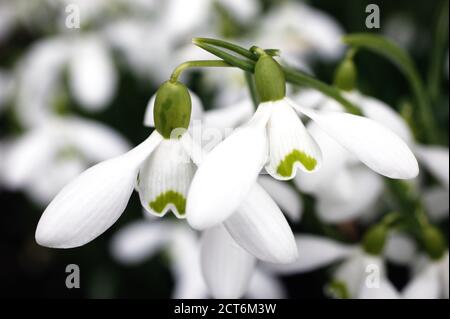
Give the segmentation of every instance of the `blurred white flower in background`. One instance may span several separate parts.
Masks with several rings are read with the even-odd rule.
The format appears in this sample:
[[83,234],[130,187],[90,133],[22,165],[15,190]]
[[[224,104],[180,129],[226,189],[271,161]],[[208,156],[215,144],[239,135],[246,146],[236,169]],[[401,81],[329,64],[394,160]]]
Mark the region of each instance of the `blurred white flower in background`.
[[100,123],[73,116],[61,117],[53,116],[34,128],[27,131],[22,135],[6,140],[2,156],[3,161],[0,174],[5,188],[12,190],[23,190],[40,205],[47,205],[62,187],[91,165],[98,162],[123,153],[129,149],[129,143],[121,136],[113,130]]
[[[195,232],[185,224],[167,219],[157,221],[150,218],[130,223],[114,235],[111,244],[112,255],[122,264],[130,266],[136,265],[163,251],[167,251],[171,270],[174,276],[175,282],[171,298],[189,299],[206,298],[210,296],[217,298],[237,298],[243,295],[252,298],[283,298],[286,294],[280,282],[272,275],[266,271],[254,268],[254,262],[245,251],[236,244],[223,228],[210,231],[200,240]],[[213,287],[209,292],[202,273],[207,273],[207,280],[211,281],[208,286]],[[201,268],[201,259],[204,264]]]

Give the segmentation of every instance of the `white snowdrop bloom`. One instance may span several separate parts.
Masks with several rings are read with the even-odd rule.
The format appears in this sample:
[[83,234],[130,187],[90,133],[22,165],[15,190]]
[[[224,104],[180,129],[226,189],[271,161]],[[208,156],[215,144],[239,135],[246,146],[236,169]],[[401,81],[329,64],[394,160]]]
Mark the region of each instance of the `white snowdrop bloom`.
[[[354,157],[329,136],[324,135],[315,123],[311,123],[307,127],[320,146],[324,155],[321,170],[312,175],[299,173],[294,181],[300,190],[314,194],[318,199],[318,213],[326,222],[338,222],[368,214],[383,190],[383,184],[381,178],[357,163]],[[389,105],[375,98],[366,96],[356,90],[348,92],[343,92],[346,98],[360,107],[365,116],[381,124],[395,133],[409,146],[421,165],[437,179],[441,185],[424,191],[426,204],[430,215],[440,218],[440,216],[448,216],[448,169],[449,157],[448,148],[440,146],[424,146],[416,143],[409,128],[404,120]],[[320,110],[334,110],[343,112],[342,107],[336,102],[326,97],[322,93],[311,90],[306,90],[294,97],[295,101],[308,107]],[[357,187],[351,187],[352,184],[361,186]]]
[[100,123],[72,116],[65,117],[53,117],[44,122],[20,136],[9,140],[5,147],[1,172],[4,186],[12,190],[23,190],[39,204],[47,205],[54,196],[71,180],[92,164],[123,153],[129,148],[129,144],[116,132]]
[[276,179],[283,180],[292,179],[298,170],[311,173],[319,169],[322,163],[322,154],[318,145],[297,116],[296,111],[305,115],[317,124],[319,128],[359,160],[374,171],[387,177],[405,179],[414,178],[418,173],[418,165],[414,156],[404,141],[390,130],[368,118],[335,111],[318,111],[298,105],[285,96],[285,85],[283,71],[271,56],[263,54],[259,59],[255,67],[256,88],[262,101],[252,118],[211,151],[205,158],[193,179],[187,202],[187,220],[194,228],[203,229],[219,224],[231,216],[247,196],[259,173],[263,168]]
[[306,58],[316,56],[326,59],[337,59],[343,54],[344,46],[340,40],[344,33],[342,27],[329,15],[303,3],[295,2],[286,2],[270,11],[267,15],[262,18],[262,22],[258,30],[258,37],[256,42],[263,47],[275,47],[280,49],[283,54],[285,60],[292,66],[301,66]]
[[[165,82],[160,88],[155,102],[156,130],[143,142],[128,152],[98,164],[87,170],[61,190],[44,212],[39,222],[36,232],[36,241],[43,246],[59,248],[68,248],[80,246],[89,242],[101,234],[117,220],[125,209],[134,187],[138,191],[143,207],[152,214],[163,217],[170,209],[178,218],[184,218],[185,200],[190,181],[195,170],[190,148],[185,145],[191,145],[189,133],[183,133],[189,124],[190,110],[190,98],[187,89],[180,83]],[[182,129],[176,135],[172,135],[173,129]]]
[[426,299],[449,298],[449,254],[447,250],[442,257],[436,260],[427,259],[421,270],[417,271],[409,282],[404,288],[401,293],[400,296],[407,299]]
[[175,286],[172,294],[172,298],[206,298],[210,296],[217,298],[237,298],[248,295],[253,298],[282,298],[285,294],[284,289],[275,277],[269,273],[254,268],[255,264],[254,258],[237,245],[223,227],[206,232],[200,240],[194,231],[188,228],[186,224],[178,223],[167,219],[159,221],[141,220],[127,225],[114,236],[111,243],[111,251],[114,258],[125,265],[132,266],[146,260],[161,251],[168,251],[170,265],[175,281]]
[[[268,192],[274,195],[275,202],[266,191],[260,186],[255,181],[246,201],[242,202],[235,214],[226,220],[224,224],[236,242],[257,258],[273,262],[288,262],[296,258],[295,245],[293,234],[287,222],[275,201],[279,203],[292,219],[298,221],[301,213],[301,204],[297,195],[287,191],[286,186],[275,183],[264,183]],[[221,141],[221,134],[224,126],[235,126],[239,120],[248,115],[247,106],[237,105],[225,109],[203,112],[200,99],[192,94],[192,112],[191,123],[195,117],[208,129],[214,129],[219,136],[219,140],[209,142],[215,145]],[[201,136],[190,146],[196,163],[200,163],[203,159],[205,151],[198,148],[208,136]],[[156,125],[151,101],[147,108],[144,121],[145,125],[152,126]],[[209,135],[206,129],[204,134]]]
[[34,125],[54,112],[48,107],[54,104],[55,99],[61,94],[61,86],[64,69],[68,67],[68,85],[78,103],[89,111],[98,111],[104,108],[111,100],[115,92],[117,77],[112,60],[105,42],[95,34],[90,35],[69,35],[61,37],[46,38],[34,44],[25,57],[20,63],[17,72],[17,94],[16,99],[18,119],[26,126]]
[[384,263],[380,256],[370,254],[366,252],[359,245],[353,245],[343,244],[328,238],[312,235],[297,235],[296,239],[299,252],[299,257],[297,261],[293,263],[284,265],[266,265],[271,271],[279,274],[288,275],[307,272],[338,263],[331,276],[332,278],[328,287],[329,292],[336,297],[357,299],[364,298],[377,298],[385,299],[396,298],[396,290],[387,278]]

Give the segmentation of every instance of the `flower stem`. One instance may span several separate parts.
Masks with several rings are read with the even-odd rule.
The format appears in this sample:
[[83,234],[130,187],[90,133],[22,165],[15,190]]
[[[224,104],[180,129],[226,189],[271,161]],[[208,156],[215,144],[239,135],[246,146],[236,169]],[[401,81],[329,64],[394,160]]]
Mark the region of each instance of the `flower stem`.
[[174,71],[172,73],[170,78],[170,82],[177,82],[179,77],[183,71],[184,71],[189,68],[206,67],[232,67],[232,65],[224,61],[220,60],[196,60],[192,61],[188,61],[183,63],[176,67]]

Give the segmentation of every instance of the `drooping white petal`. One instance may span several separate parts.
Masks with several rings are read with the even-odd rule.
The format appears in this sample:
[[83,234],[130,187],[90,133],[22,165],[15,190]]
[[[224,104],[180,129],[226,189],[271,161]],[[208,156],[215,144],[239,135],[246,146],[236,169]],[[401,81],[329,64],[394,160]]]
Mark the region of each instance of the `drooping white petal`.
[[413,141],[414,141],[411,130],[409,128],[405,120],[387,104],[377,99],[367,96],[362,95],[358,92],[352,92],[352,97],[348,98],[361,108],[362,111],[365,116],[381,124],[389,129],[396,134],[405,142],[409,145],[412,145]]
[[326,188],[322,189],[323,195],[318,194],[317,213],[323,221],[331,223],[338,223],[350,220],[372,212],[374,206],[376,206],[376,202],[380,197],[382,193],[384,185],[382,178],[378,175],[364,167],[355,167],[347,171],[351,186],[348,198],[335,198],[334,193],[340,193],[340,187],[348,187],[349,183],[340,184],[332,182],[340,181],[338,174],[334,181],[329,182],[334,188]]
[[282,180],[292,179],[296,174],[297,168],[307,172],[312,172],[316,170],[321,166],[322,156],[319,146],[309,134],[294,110],[285,99],[278,101],[274,102],[272,114],[268,123],[269,151],[269,161],[266,167],[267,172],[277,179]]
[[304,107],[311,108],[318,108],[323,103],[324,103],[327,98],[326,97],[323,93],[317,90],[313,89],[306,89],[306,88],[301,90],[297,93],[293,95],[291,95],[291,99],[295,102],[304,106]]
[[413,239],[405,234],[397,232],[391,232],[387,240],[385,249],[383,253],[387,259],[391,262],[401,265],[407,265],[413,262],[416,256],[417,252],[417,246]]
[[211,228],[205,231],[202,237],[201,260],[203,274],[208,287],[213,297],[218,298],[238,298],[244,295],[254,268],[255,258],[249,254],[243,249],[233,240],[224,227],[220,225]]
[[303,210],[303,203],[299,194],[289,185],[284,182],[278,181],[274,179],[269,176],[260,176],[258,179],[258,183],[267,191],[272,198],[280,207],[293,222],[298,222],[301,218]]
[[173,273],[175,282],[175,286],[172,294],[172,298],[179,299],[195,299],[206,298],[208,295],[207,287],[204,279],[202,275],[200,257],[200,243],[194,231],[184,225],[178,224],[173,228],[170,234],[171,238],[170,244],[168,252],[171,259],[171,269]]
[[257,177],[267,158],[267,141],[265,127],[271,112],[271,104],[261,104],[250,122],[236,131],[211,151],[205,158],[193,179],[187,201],[187,220],[192,227],[199,229],[204,229],[219,224],[234,213],[256,181]]
[[75,117],[68,117],[59,123],[62,127],[60,128],[66,132],[69,143],[73,144],[76,149],[81,152],[84,157],[89,161],[96,162],[117,156],[124,153],[130,149],[130,145],[128,141],[116,131],[109,127],[104,125],[101,123]]
[[[189,90],[189,92],[191,99],[191,116],[190,123],[196,120],[201,120],[203,116],[203,105],[199,97],[193,92]],[[155,93],[150,99],[147,105],[146,110],[144,116],[144,126],[151,127],[155,126],[153,110],[154,110],[154,105],[156,97]]]
[[440,288],[440,284],[439,270],[436,264],[430,263],[418,274],[409,282],[402,292],[403,298],[410,299],[435,299],[439,298],[441,294]]
[[111,57],[100,39],[94,37],[80,39],[75,42],[69,66],[69,84],[74,96],[82,106],[91,111],[97,111],[103,109],[112,99],[116,89],[117,75]]
[[340,112],[318,112],[296,105],[295,107],[314,121],[328,134],[370,168],[378,173],[391,178],[404,179],[408,179],[416,177],[419,171],[417,161],[413,154],[406,144],[396,135],[391,131],[375,121],[362,117]]
[[256,269],[253,274],[250,283],[246,296],[252,299],[281,299],[286,298],[287,294],[286,290],[280,280],[274,275],[269,273],[269,272]]
[[449,188],[449,151],[448,147],[420,145],[416,147],[415,151],[419,160],[433,176],[441,182],[445,187]]
[[268,265],[271,270],[279,274],[284,274],[286,275],[307,272],[329,265],[349,256],[356,250],[352,245],[346,245],[326,238],[312,235],[295,235],[299,258],[295,262],[288,264],[278,264]]
[[168,211],[172,211],[178,218],[185,218],[186,204],[186,200],[191,181],[195,171],[195,166],[181,143],[179,139],[163,139],[151,155],[147,159],[140,168],[137,186],[139,190],[139,194],[142,206],[150,213],[159,216],[164,216]]
[[112,239],[110,248],[113,257],[121,263],[129,265],[137,264],[142,262],[156,253],[166,245],[168,244],[171,228],[171,224],[157,221],[152,222],[147,220],[139,220],[127,225],[119,230]]
[[449,216],[449,191],[447,188],[436,186],[423,190],[423,199],[426,210],[431,219],[435,221],[440,221],[445,218]]
[[43,213],[36,230],[36,241],[41,245],[56,248],[70,248],[80,246],[89,242],[101,234],[117,220],[125,209],[134,186],[138,167],[143,160],[147,157],[160,142],[162,137],[155,131],[149,138],[129,152],[121,156],[98,164],[87,170],[61,190]]
[[297,248],[295,242],[294,236],[290,227],[282,213],[276,204],[264,190],[261,186],[255,184],[247,195],[247,197],[235,212],[223,223],[236,242],[254,256],[262,260],[275,263],[286,263],[293,262],[298,256]]
[[389,280],[383,276],[379,281],[379,283],[376,287],[372,287],[364,283],[362,284],[359,292],[358,293],[358,299],[400,299],[400,294]]

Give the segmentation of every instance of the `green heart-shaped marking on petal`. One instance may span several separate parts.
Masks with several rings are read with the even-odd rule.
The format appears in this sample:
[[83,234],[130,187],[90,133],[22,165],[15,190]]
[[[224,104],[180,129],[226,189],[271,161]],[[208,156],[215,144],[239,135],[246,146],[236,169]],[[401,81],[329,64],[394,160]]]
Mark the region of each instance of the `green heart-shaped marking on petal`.
[[149,205],[151,209],[158,213],[162,213],[166,206],[172,203],[176,208],[180,215],[185,214],[186,199],[183,195],[178,192],[170,190],[165,192],[161,194],[153,201],[149,202]]
[[293,150],[292,152],[285,156],[285,157],[280,163],[277,168],[277,173],[284,177],[288,177],[292,175],[293,169],[295,162],[300,162],[308,171],[312,171],[316,167],[317,163],[316,159],[301,151],[297,150]]

